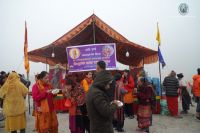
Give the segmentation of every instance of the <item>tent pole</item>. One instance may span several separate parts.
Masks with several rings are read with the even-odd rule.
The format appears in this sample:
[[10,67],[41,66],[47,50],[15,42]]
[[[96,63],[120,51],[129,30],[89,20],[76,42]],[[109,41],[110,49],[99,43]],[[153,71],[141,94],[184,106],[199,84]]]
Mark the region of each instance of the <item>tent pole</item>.
[[143,59],[143,69],[144,67],[144,57]]
[[93,43],[95,44],[96,43],[95,30],[95,22],[94,17],[92,22],[93,24]]
[[47,56],[46,58],[46,72],[47,70]]

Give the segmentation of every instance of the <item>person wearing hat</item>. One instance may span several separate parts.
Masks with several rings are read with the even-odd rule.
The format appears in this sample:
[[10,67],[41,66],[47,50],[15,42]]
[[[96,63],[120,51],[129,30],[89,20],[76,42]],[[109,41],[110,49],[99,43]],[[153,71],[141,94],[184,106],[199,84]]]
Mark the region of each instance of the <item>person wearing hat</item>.
[[112,122],[113,120],[113,115],[114,113],[117,109],[118,108],[117,103],[116,101],[110,102],[110,99],[108,93],[107,95],[107,90],[111,89],[111,83],[113,82],[113,78],[110,72],[106,71],[101,71],[101,72],[97,74],[92,86],[89,90],[86,97],[86,105],[88,113],[88,116],[90,120],[90,133],[114,133]]
[[181,114],[188,114],[188,110],[190,109],[191,100],[191,96],[190,96],[188,91],[186,85],[183,80],[184,75],[181,73],[179,74],[177,74],[177,75],[179,82],[179,88],[181,92],[182,107],[183,111],[182,109]]

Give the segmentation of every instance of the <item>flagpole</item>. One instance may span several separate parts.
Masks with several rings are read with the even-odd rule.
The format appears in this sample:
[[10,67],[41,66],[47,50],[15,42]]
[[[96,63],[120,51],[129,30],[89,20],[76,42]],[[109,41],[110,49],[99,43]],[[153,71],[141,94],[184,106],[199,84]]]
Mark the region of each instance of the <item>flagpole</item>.
[[160,82],[161,96],[162,99],[162,91],[161,80],[162,82],[161,75],[161,69],[160,62],[161,64],[160,59],[160,55],[159,54],[160,50],[159,47],[161,43],[160,35],[158,21],[157,23],[157,32],[156,39],[158,42],[158,56],[159,60],[158,58],[159,66],[159,72]]
[[143,65],[142,63],[144,69],[144,56],[142,62],[143,60]]
[[[28,35],[27,30],[27,25],[25,20],[25,33],[24,40],[25,38],[24,43],[24,63],[26,71],[27,77],[27,82],[29,82],[29,71],[30,69],[28,57],[28,49],[27,51],[28,47],[28,37],[27,33]],[[29,90],[29,86],[26,85],[27,88],[28,86],[28,100],[29,112],[29,116],[30,114],[30,101]]]
[[47,56],[46,58],[46,73],[47,71]]
[[[159,73],[160,83],[161,95],[161,99],[162,97],[162,85],[161,87],[162,83],[161,80],[162,82],[161,75],[161,69],[160,60],[158,60],[159,66]],[[158,48],[159,50],[159,45]],[[159,58],[159,55],[158,56]]]
[[[28,100],[29,112],[29,116],[30,114],[30,98],[29,91],[28,92]],[[27,71],[27,79],[29,83],[29,73]],[[28,89],[29,90],[29,86]]]

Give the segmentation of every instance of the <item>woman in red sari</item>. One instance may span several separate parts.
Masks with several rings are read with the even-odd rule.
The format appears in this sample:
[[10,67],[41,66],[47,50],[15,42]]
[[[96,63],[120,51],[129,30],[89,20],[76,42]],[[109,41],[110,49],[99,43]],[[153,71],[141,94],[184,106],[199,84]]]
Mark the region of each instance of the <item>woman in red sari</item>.
[[37,123],[37,127],[38,133],[58,133],[58,122],[56,113],[54,109],[53,99],[54,95],[51,92],[52,87],[51,86],[49,83],[49,76],[47,72],[46,71],[42,71],[37,77],[38,79],[37,81],[34,85],[32,89],[32,93],[33,99],[35,103],[35,107],[37,112],[36,115]]
[[138,89],[137,93],[138,101],[138,114],[137,112],[138,127],[143,131],[149,133],[149,126],[151,125],[152,109],[152,108],[155,104],[154,96],[155,98],[155,96],[152,85],[150,85],[145,77],[141,77],[138,82]]

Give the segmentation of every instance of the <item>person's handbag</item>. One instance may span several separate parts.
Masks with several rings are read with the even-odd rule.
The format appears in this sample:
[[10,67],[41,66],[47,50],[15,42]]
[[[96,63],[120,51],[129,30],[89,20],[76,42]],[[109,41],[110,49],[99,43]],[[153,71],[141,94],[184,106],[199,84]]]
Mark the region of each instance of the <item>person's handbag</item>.
[[72,105],[70,99],[66,99],[64,106],[68,108],[70,108]]

